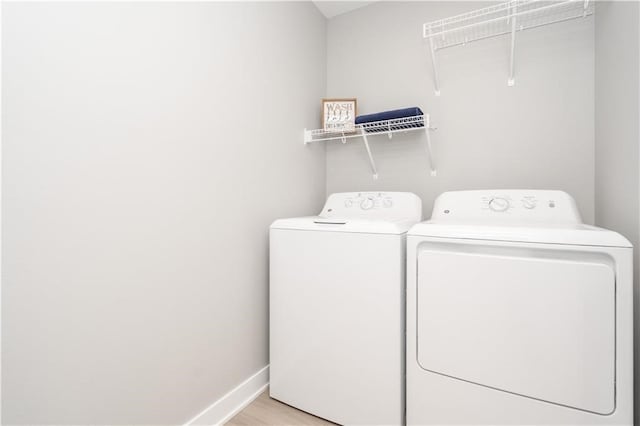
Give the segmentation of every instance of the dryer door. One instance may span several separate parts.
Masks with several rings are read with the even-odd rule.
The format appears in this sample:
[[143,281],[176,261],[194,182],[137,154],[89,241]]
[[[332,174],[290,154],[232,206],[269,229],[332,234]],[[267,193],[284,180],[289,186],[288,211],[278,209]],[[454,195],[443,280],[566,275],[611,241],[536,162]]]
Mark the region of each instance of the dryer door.
[[615,274],[608,257],[568,251],[529,249],[505,242],[494,247],[474,244],[448,244],[432,242],[421,245],[418,250],[417,322],[417,362],[425,370],[502,391],[599,414],[611,414],[615,407]]

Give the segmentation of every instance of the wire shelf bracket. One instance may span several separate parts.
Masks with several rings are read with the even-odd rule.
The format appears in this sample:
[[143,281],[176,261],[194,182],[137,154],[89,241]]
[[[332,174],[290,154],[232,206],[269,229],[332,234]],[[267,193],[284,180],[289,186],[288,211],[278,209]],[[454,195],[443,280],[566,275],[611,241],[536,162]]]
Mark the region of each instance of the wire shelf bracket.
[[507,86],[515,86],[515,64],[516,32],[589,16],[593,14],[593,1],[587,0],[511,0],[496,5],[447,18],[423,24],[423,38],[428,40],[433,70],[433,78],[435,95],[440,96],[441,90],[437,67],[436,52],[442,49],[466,44],[471,42],[509,34],[510,38],[510,47],[509,70]]
[[369,142],[369,137],[375,135],[386,134],[390,140],[395,133],[404,133],[412,131],[424,131],[426,135],[426,141],[425,148],[428,158],[431,176],[437,175],[432,149],[430,132],[436,130],[436,127],[431,127],[429,114],[416,116],[358,124],[356,124],[353,130],[340,133],[333,131],[327,131],[323,129],[308,130],[304,129],[304,144],[323,141],[339,140],[344,144],[348,139],[361,138],[363,142],[369,161],[373,179],[378,179],[378,173]]

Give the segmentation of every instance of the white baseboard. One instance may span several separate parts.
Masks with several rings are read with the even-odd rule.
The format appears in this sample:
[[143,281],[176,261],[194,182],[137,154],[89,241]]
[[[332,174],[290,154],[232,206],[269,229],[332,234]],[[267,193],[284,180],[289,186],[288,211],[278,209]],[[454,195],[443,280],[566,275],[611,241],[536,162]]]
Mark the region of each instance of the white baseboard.
[[269,366],[267,365],[233,389],[221,398],[186,423],[185,426],[192,425],[221,425],[228,421],[254,400],[268,387],[269,381]]

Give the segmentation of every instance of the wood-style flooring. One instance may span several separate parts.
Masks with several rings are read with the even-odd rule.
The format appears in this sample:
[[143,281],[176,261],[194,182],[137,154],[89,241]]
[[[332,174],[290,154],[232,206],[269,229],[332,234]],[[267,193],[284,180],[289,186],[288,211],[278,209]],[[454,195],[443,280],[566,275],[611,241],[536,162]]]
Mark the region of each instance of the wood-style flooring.
[[268,425],[289,426],[327,426],[335,424],[280,402],[269,397],[268,389],[255,400],[224,425],[227,426],[264,426]]

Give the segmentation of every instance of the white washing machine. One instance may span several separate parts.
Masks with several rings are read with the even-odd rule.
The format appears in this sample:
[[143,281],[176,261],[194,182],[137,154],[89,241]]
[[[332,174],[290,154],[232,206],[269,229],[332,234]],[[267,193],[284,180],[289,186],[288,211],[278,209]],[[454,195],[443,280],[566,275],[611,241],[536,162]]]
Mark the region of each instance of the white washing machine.
[[632,246],[625,238],[614,232],[582,224],[573,199],[562,191],[488,190],[444,193],[436,200],[431,220],[417,225],[409,231],[407,257],[407,425],[633,425]]
[[415,194],[391,192],[331,194],[319,216],[277,220],[270,228],[270,396],[300,409],[340,424],[365,425],[383,424],[398,425],[404,422],[404,306],[406,233],[411,226],[421,220],[421,201]]

